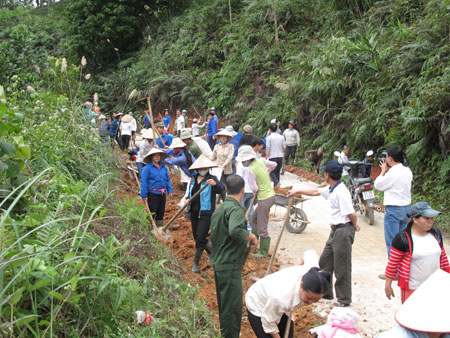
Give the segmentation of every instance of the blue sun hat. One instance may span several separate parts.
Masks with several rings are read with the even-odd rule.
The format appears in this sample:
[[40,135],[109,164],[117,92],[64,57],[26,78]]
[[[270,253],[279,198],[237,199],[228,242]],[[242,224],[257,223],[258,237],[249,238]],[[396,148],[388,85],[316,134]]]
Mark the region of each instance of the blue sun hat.
[[433,209],[432,209],[430,205],[426,202],[417,202],[411,206],[410,210],[407,216],[411,218],[416,217],[422,216],[429,217],[434,217],[442,213],[438,211]]

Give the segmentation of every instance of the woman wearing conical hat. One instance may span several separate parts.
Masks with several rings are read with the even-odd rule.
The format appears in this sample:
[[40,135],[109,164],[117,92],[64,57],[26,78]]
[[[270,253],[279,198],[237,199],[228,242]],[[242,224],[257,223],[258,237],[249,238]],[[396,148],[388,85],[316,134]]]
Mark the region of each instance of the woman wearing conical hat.
[[[192,178],[187,193],[187,198],[186,203],[190,205],[191,220],[193,236],[196,243],[196,249],[192,268],[192,272],[198,272],[198,265],[204,249],[210,254],[211,248],[208,244],[207,236],[210,228],[211,220],[211,216],[215,209],[216,195],[225,191],[224,187],[219,181],[216,176],[210,175],[210,168],[217,167],[215,163],[208,159],[205,155],[201,155],[189,169],[189,170],[198,172]],[[191,197],[207,184],[209,186],[200,193],[200,196],[191,201]]]
[[[219,132],[215,134],[215,138],[219,140],[219,143],[214,146],[212,160],[216,162],[219,168],[223,170],[221,181],[224,185],[227,177],[233,173],[232,166],[232,161],[234,153],[234,147],[229,141],[233,140],[234,134],[224,129]],[[226,195],[222,194],[223,201]]]
[[173,141],[169,149],[164,149],[164,152],[170,156],[164,162],[171,165],[178,166],[181,170],[181,181],[183,185],[183,189],[186,190],[188,182],[194,173],[189,171],[189,167],[194,163],[196,159],[188,149],[186,144],[181,139],[177,137]]
[[167,193],[170,197],[173,192],[168,171],[162,161],[168,156],[163,151],[154,147],[144,156],[143,162],[147,165],[142,169],[140,181],[141,183],[141,190],[140,195],[148,205],[151,212],[156,213],[152,216],[156,221],[157,226],[162,226],[165,209],[166,199]]

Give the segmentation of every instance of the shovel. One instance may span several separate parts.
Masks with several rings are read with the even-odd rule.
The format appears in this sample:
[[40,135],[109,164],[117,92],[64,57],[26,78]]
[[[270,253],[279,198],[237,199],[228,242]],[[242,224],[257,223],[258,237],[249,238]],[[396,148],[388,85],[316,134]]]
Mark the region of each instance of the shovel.
[[268,268],[265,275],[266,276],[271,273],[272,268],[275,258],[276,254],[282,235],[284,231],[290,215],[289,213],[294,201],[294,197],[293,196],[289,198],[289,201],[286,214],[284,220],[282,228],[279,234],[275,245],[274,252],[269,263]]
[[[250,205],[245,214],[245,219],[248,224],[249,219],[249,215],[252,208],[256,199],[256,195],[255,194],[251,201]],[[244,266],[246,262],[251,251],[250,242],[249,243],[248,241],[247,248],[244,260]]]
[[[164,240],[167,241],[171,234],[171,233],[172,232],[168,231],[171,227],[173,223],[179,216],[179,215],[183,213],[187,206],[185,203],[177,212],[162,229]],[[207,184],[206,184],[191,197],[190,202],[199,196],[202,191],[209,185]]]
[[[158,229],[152,215],[150,215],[150,221],[152,225],[151,233],[160,241],[164,240]],[[136,181],[138,185],[139,191],[140,189],[140,183],[135,170],[134,167],[133,163],[131,163],[131,171],[132,171]],[[145,208],[147,212],[147,213],[151,214],[151,212],[149,208],[147,203],[144,203]]]

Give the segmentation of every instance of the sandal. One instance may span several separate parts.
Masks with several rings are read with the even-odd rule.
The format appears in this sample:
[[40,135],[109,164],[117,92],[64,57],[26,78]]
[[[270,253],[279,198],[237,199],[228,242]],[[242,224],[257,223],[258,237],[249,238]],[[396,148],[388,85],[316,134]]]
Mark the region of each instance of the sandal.
[[334,302],[331,306],[331,308],[338,307],[347,307],[351,304],[345,304],[338,301],[339,302]]

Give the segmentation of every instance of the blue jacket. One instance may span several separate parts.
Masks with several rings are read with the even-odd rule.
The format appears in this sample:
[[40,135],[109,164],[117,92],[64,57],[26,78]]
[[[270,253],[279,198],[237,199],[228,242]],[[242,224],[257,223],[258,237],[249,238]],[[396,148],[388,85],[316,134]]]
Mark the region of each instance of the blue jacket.
[[172,116],[168,115],[163,117],[163,122],[166,129],[170,123],[171,125],[171,117]]
[[143,198],[147,198],[149,193],[162,195],[161,191],[150,190],[153,189],[166,189],[163,194],[173,192],[168,171],[166,167],[162,164],[160,164],[160,170],[151,162],[144,167],[141,173],[140,177],[141,185],[141,189],[140,196]]
[[119,126],[120,125],[119,120],[120,119],[116,118],[112,121],[110,129],[110,131],[111,134],[116,134],[117,132],[117,130]]
[[236,158],[237,154],[238,156],[239,141],[235,141],[237,140],[233,138],[233,139],[228,142],[229,143],[233,145],[234,147],[234,153],[233,158]]
[[[200,184],[200,189],[207,184],[207,180],[212,179],[216,182],[216,186],[209,186],[203,190],[200,194],[200,209],[199,216],[203,214],[204,215],[210,215],[214,212],[216,203],[216,194],[221,194],[225,189],[222,183],[218,181],[217,177],[209,174],[207,174]],[[194,175],[191,181],[188,198],[191,199],[193,194],[192,193],[193,188],[194,184],[197,180],[198,175]]]
[[[161,137],[164,142],[166,146],[170,146],[171,145],[174,138],[174,136],[170,134],[162,134]],[[156,140],[158,147],[163,148],[165,148],[164,147],[160,139],[158,137]]]
[[151,128],[151,122],[147,116],[147,114],[145,114],[144,117],[144,121],[145,127],[148,128],[146,129]]
[[[164,160],[164,164],[165,163],[172,165],[179,166],[187,176],[191,177],[196,173],[195,169],[192,174],[188,168],[187,160],[183,150],[181,151],[177,154],[171,149],[161,149],[165,152],[170,156],[175,156],[176,158],[174,159],[168,158]],[[189,150],[188,151],[188,152],[192,158],[192,163],[194,163],[196,159],[195,158]]]
[[217,117],[215,114],[214,117],[210,120],[208,121],[207,128],[207,132],[209,137],[214,135],[218,132]]

